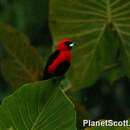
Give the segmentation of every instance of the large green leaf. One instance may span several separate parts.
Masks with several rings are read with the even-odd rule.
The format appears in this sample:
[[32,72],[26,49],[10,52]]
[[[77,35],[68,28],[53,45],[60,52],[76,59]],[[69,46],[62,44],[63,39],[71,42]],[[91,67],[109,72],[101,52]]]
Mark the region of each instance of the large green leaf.
[[49,81],[33,83],[31,84],[25,85],[22,87],[12,95],[6,98],[3,102],[0,108],[0,129],[3,130],[76,130],[76,123],[74,106],[72,104],[66,96],[58,86],[58,85],[53,82],[49,80]]
[[41,74],[42,70],[43,62],[42,64],[42,59],[40,56],[32,46],[31,46],[27,37],[20,33],[15,31],[15,29],[14,29],[9,26],[2,24],[0,24],[0,50],[1,48],[0,60],[1,70],[4,76],[4,77],[12,86],[17,87],[23,84],[28,82],[32,82],[38,80]]
[[100,0],[74,0],[76,1],[68,0],[51,0],[50,7],[50,26],[55,44],[56,44],[59,39],[66,37],[70,38],[77,42],[77,44],[73,52],[73,60],[71,69],[68,74],[69,79],[71,79],[73,85],[79,87],[90,86],[101,75],[105,68],[119,62],[119,65],[122,67],[120,63],[119,58],[120,49],[122,48],[121,54],[122,58],[121,60],[125,69],[127,74],[130,75],[129,73],[130,69],[127,69],[130,67],[129,48],[130,28],[129,30],[130,24],[130,14],[129,7],[130,9],[130,4],[129,0]]

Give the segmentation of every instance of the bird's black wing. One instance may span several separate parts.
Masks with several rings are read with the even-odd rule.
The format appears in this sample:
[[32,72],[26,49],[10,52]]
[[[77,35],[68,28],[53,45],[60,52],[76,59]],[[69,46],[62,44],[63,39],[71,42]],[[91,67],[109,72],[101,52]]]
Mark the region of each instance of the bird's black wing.
[[66,61],[65,61],[61,63],[60,63],[56,70],[54,74],[54,76],[64,76],[64,75],[69,68],[70,66],[70,62]]
[[51,63],[52,65],[52,62],[56,59],[60,52],[61,51],[56,50],[56,51],[52,53],[49,57],[46,65],[45,68],[48,67]]
[[51,77],[52,75],[49,74],[47,70],[48,70],[48,66],[56,59],[60,52],[61,51],[56,50],[56,51],[52,53],[49,57],[46,65],[44,69],[43,75],[43,79],[47,79]]

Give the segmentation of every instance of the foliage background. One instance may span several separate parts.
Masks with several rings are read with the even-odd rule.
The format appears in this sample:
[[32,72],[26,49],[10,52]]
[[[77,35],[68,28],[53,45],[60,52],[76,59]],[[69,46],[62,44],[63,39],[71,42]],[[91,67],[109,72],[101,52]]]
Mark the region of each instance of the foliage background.
[[[0,77],[0,100],[13,93],[23,84],[42,80],[42,72],[47,59],[53,49],[59,40],[65,37],[72,38],[77,44],[73,51],[73,60],[72,65],[66,76],[66,78],[59,83],[59,79],[53,82],[54,85],[57,81],[62,89],[75,105],[75,109],[77,114],[77,129],[82,129],[82,119],[86,118],[87,119],[97,120],[102,119],[107,119],[120,120],[129,119],[130,115],[130,99],[129,95],[130,87],[130,48],[129,44],[130,38],[130,4],[129,0],[85,0],[74,0],[76,1],[68,0],[30,0],[26,1],[20,0],[19,1],[13,0],[0,0]],[[72,130],[72,126],[67,130]],[[121,128],[122,130],[128,128]],[[52,82],[51,80],[47,82]]]

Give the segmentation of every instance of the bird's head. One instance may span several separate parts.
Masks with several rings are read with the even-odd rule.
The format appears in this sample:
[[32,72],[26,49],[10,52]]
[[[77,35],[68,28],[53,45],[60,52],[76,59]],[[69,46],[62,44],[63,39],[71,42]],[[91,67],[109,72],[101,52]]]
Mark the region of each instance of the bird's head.
[[57,48],[59,50],[71,50],[72,48],[75,44],[71,39],[66,38],[62,40],[58,43]]

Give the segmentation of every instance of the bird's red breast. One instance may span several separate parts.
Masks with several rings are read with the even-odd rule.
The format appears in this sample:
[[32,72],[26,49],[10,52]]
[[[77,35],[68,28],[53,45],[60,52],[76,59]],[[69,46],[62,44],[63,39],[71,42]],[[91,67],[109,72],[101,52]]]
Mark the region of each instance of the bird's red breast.
[[71,51],[66,51],[68,50],[64,51],[60,51],[59,55],[57,57],[53,62],[50,66],[49,64],[48,71],[50,73],[54,73],[55,71],[62,62],[66,62],[65,61],[70,63],[71,61],[72,56]]

